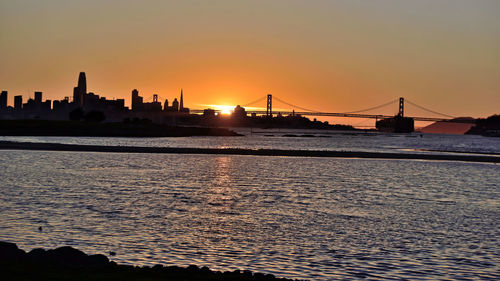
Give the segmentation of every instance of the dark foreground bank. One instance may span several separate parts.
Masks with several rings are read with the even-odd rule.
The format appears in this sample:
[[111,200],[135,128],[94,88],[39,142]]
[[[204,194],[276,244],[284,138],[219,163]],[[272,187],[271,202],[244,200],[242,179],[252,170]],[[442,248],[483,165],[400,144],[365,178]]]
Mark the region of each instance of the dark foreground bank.
[[70,121],[33,120],[0,120],[0,135],[7,136],[79,136],[102,137],[177,137],[200,136],[242,136],[233,131],[223,128],[197,127],[170,126],[157,124],[145,121],[134,122],[102,123],[94,122]]
[[150,267],[138,267],[126,265],[120,265],[108,260],[106,256],[100,254],[94,255],[88,255],[81,251],[70,247],[63,247],[48,250],[40,249],[34,249],[27,253],[18,248],[16,244],[0,241],[0,280],[59,280],[69,281],[84,280],[88,281],[97,280],[148,280],[152,281],[161,280],[257,280],[292,280],[283,278],[277,278],[270,274],[253,273],[249,271],[238,271],[226,272],[212,271],[206,267],[200,268],[193,265],[186,268],[171,266],[166,267],[161,265]]
[[179,148],[157,147],[113,146],[81,145],[50,143],[17,142],[5,141],[0,141],[0,149],[9,150],[34,150],[57,151],[72,151],[95,152],[128,153],[164,153],[187,154],[205,154],[228,155],[245,155],[268,156],[318,157],[357,158],[399,159],[439,160],[450,161],[484,162],[491,163],[500,163],[500,157],[484,155],[465,155],[443,154],[424,154],[369,152],[353,151],[328,151],[306,150],[289,150],[267,149],[250,149],[228,148],[221,149],[217,148]]

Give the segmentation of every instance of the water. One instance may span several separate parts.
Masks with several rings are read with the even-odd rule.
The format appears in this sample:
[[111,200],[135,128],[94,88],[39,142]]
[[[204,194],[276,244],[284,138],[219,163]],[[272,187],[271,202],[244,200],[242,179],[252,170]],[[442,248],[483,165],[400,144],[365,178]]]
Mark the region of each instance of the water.
[[[220,270],[247,269],[285,277],[321,280],[348,279],[407,279],[416,280],[455,279],[500,279],[499,221],[500,217],[500,166],[493,164],[437,161],[237,156],[23,151],[0,151],[0,240],[14,242],[26,250],[38,247],[51,248],[66,245],[74,246],[88,253],[117,252],[112,259],[120,263],[139,265],[163,264],[184,266],[194,264]],[[267,142],[279,148],[294,147],[299,143],[309,145],[298,148],[316,148],[320,142],[330,143],[325,149],[353,150],[360,148],[377,151],[386,150],[405,152],[414,149],[432,149],[439,146],[452,150],[460,143],[477,143],[483,141],[484,145],[465,147],[462,152],[498,153],[498,146],[486,144],[496,143],[497,139],[465,136],[428,136],[414,138],[403,135],[366,136],[340,135],[329,138],[291,138],[265,137],[261,135],[250,138],[187,138],[190,148],[201,142],[207,147],[245,146],[258,147]],[[182,143],[182,139],[40,138],[28,137],[29,140],[74,143],[134,143],[171,146]],[[399,139],[382,148],[376,146],[378,139]],[[433,138],[421,147],[414,145],[419,140]]]
[[[255,149],[259,148],[270,149],[290,149],[348,151],[354,151],[414,153],[424,153],[428,150],[467,153],[481,153],[500,154],[500,138],[493,138],[471,135],[453,135],[431,134],[381,134],[373,132],[346,132],[318,130],[296,130],[274,129],[267,130],[261,129],[250,130],[245,128],[237,128],[236,131],[245,135],[245,137],[191,137],[169,138],[131,138],[109,137],[105,138],[85,137],[22,137],[0,136],[0,140],[36,142],[52,142],[68,144],[81,144],[114,146],[183,147],[216,148],[236,148]],[[298,136],[311,135],[317,137],[282,137],[285,135],[294,135]]]

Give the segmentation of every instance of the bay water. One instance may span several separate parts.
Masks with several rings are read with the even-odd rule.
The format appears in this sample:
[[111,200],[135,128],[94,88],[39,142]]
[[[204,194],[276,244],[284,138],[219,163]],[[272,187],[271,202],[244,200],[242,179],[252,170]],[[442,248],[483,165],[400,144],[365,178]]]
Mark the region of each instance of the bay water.
[[[444,279],[485,280],[500,278],[500,195],[500,166],[495,164],[440,161],[212,155],[152,154],[0,150],[0,240],[14,242],[22,249],[51,248],[68,245],[92,254],[117,252],[109,258],[119,263],[138,265],[160,264],[186,266],[192,264],[218,270],[246,269],[284,277],[317,280],[395,279],[426,280]],[[214,137],[170,138],[1,137],[2,140],[108,145],[187,147],[298,149],[428,153],[500,154],[500,139],[473,136],[409,135],[273,131],[247,132],[247,137],[223,138]]]

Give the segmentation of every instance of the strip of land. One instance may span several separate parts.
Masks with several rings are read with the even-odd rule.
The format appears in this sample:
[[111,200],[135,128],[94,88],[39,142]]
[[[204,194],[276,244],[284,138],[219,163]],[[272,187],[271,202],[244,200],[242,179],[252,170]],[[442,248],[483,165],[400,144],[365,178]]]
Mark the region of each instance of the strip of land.
[[356,151],[330,151],[308,150],[289,150],[267,149],[216,148],[195,148],[151,147],[121,146],[78,145],[72,144],[48,143],[0,141],[0,149],[7,150],[32,150],[55,151],[70,151],[93,152],[126,153],[158,153],[181,154],[203,154],[226,155],[244,155],[267,156],[315,157],[357,158],[400,159],[434,160],[449,161],[483,162],[490,163],[500,163],[500,157],[481,155],[464,155],[442,154],[406,153],[368,152]]
[[194,127],[159,125],[146,120],[141,120],[132,122],[110,123],[85,122],[77,121],[34,120],[33,120],[0,120],[0,136],[71,136],[76,137],[80,136],[97,137],[178,137],[201,136],[242,136],[235,132],[224,128],[202,127]]

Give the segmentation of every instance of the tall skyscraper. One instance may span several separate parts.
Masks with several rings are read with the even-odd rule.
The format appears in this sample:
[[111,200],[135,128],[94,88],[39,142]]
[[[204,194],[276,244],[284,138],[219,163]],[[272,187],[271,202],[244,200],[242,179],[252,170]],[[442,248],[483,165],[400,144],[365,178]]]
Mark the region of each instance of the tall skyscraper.
[[177,99],[175,98],[173,102],[172,103],[172,109],[175,111],[179,111],[179,103]]
[[181,89],[180,102],[180,104],[179,111],[183,111],[183,89]]
[[6,91],[2,91],[0,95],[0,109],[3,109],[7,107],[7,100],[8,92]]
[[168,99],[165,99],[164,106],[164,111],[167,111],[168,110],[168,106],[169,104]]
[[83,93],[87,93],[86,82],[86,77],[85,72],[80,72],[78,82],[78,87]]
[[139,96],[139,93],[137,89],[133,89],[132,94],[131,103],[132,111],[141,111],[143,106],[143,97]]
[[18,95],[14,97],[14,108],[17,110],[21,110],[22,108],[22,99],[23,101],[22,95]]
[[37,92],[34,93],[35,99],[35,104],[40,105],[42,102],[42,92],[37,91]]
[[87,92],[86,83],[86,77],[85,72],[80,72],[78,80],[78,85],[74,89],[73,98],[73,102],[77,103],[80,107],[83,107],[84,103],[84,97]]

